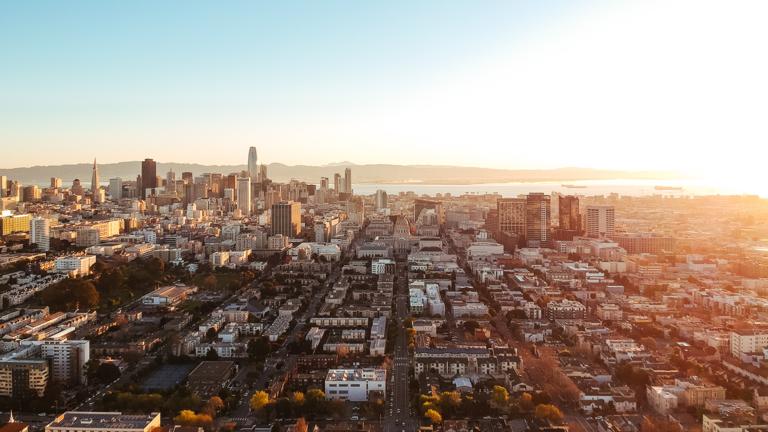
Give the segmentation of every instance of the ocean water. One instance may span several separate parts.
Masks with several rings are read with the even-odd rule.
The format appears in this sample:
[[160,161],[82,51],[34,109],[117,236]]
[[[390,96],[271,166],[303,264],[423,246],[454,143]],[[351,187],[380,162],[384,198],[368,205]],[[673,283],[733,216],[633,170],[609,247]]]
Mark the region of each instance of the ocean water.
[[[588,196],[616,194],[631,196],[643,196],[654,195],[677,196],[726,195],[758,195],[768,199],[768,186],[760,184],[715,184],[701,180],[631,180],[617,179],[613,180],[595,180],[556,182],[521,182],[451,185],[437,185],[417,183],[388,184],[358,183],[353,186],[355,194],[364,195],[374,194],[379,188],[390,194],[411,191],[419,195],[434,195],[438,193],[449,193],[453,195],[494,193],[498,193],[506,197],[511,197],[532,192],[550,193],[555,192],[566,194]],[[680,190],[656,190],[654,186],[680,187]],[[563,184],[581,186],[577,188],[563,186]]]

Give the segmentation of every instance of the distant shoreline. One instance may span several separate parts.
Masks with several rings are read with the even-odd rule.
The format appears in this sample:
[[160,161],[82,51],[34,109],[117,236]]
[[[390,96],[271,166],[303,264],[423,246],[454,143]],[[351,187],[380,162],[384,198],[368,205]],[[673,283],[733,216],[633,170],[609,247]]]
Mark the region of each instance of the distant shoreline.
[[565,184],[572,183],[577,185],[581,182],[608,182],[617,181],[622,182],[641,181],[645,182],[650,181],[656,182],[660,185],[688,180],[692,180],[690,178],[680,177],[673,178],[643,177],[633,177],[625,178],[555,178],[533,179],[515,179],[505,180],[491,179],[483,180],[479,179],[462,181],[450,180],[404,180],[355,181],[355,184],[366,185],[390,185],[405,186],[409,185],[420,186],[457,186],[480,185],[500,185],[520,183],[530,184],[533,183],[558,183]]

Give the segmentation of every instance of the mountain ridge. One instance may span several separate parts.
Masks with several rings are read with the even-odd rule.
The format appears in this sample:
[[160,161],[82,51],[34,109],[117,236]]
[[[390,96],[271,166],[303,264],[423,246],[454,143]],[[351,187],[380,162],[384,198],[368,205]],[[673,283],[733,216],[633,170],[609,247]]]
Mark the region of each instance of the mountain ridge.
[[[352,169],[353,183],[375,183],[454,184],[561,181],[628,179],[669,179],[682,178],[679,174],[667,171],[631,171],[573,167],[545,169],[508,169],[439,165],[357,164],[344,162],[344,164],[322,165],[288,165],[280,163],[268,164],[268,175],[273,180],[283,182],[293,179],[315,183],[319,183],[321,177],[332,178],[334,173],[343,174],[346,168]],[[78,177],[84,184],[90,180],[92,163],[85,162],[74,164],[48,165],[0,169],[0,175],[29,184],[47,185],[52,177],[61,177],[65,185]],[[170,170],[175,171],[178,179],[183,171],[189,171],[196,175],[209,172],[226,174],[239,172],[247,169],[247,165],[214,165],[194,163],[157,162],[157,172],[162,178]],[[101,182],[106,183],[109,178],[120,177],[124,180],[134,180],[141,170],[141,161],[125,161],[98,165]]]

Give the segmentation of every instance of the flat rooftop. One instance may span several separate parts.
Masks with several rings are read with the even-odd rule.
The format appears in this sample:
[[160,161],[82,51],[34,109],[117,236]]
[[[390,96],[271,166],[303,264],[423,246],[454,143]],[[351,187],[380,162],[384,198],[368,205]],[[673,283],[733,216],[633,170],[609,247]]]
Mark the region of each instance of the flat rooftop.
[[119,412],[80,412],[70,411],[62,414],[47,426],[49,427],[71,429],[82,429],[86,428],[90,430],[97,429],[107,429],[111,430],[122,429],[145,429],[154,419],[159,417],[161,413],[154,413],[147,415],[125,415]]
[[384,369],[375,369],[371,368],[369,369],[329,369],[326,377],[326,381],[384,381],[386,378],[386,373]]

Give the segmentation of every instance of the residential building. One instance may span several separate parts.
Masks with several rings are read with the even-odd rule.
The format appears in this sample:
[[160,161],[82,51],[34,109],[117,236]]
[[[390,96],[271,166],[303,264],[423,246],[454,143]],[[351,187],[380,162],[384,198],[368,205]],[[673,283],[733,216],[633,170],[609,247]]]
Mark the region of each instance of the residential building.
[[586,228],[585,233],[587,237],[598,238],[612,238],[615,233],[615,210],[613,206],[607,205],[591,205],[586,207]]
[[370,400],[373,398],[378,398],[382,400],[386,399],[386,369],[329,369],[325,381],[325,390],[326,398],[333,400],[346,400],[356,402],[361,402]]
[[297,236],[301,231],[301,203],[292,201],[273,204],[271,210],[271,226],[273,235],[280,234],[289,238]]

